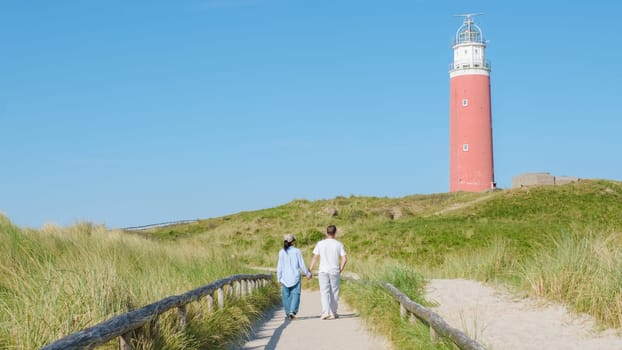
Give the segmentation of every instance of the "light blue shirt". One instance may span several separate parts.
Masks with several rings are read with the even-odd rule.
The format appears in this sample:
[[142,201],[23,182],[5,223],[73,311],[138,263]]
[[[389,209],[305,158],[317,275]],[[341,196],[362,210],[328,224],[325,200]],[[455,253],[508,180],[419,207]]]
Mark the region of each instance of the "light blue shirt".
[[277,278],[280,283],[287,287],[291,287],[300,282],[300,276],[301,278],[300,270],[302,270],[307,277],[310,273],[305,264],[301,253],[299,249],[292,246],[286,250],[282,249],[279,252],[279,256],[277,266]]

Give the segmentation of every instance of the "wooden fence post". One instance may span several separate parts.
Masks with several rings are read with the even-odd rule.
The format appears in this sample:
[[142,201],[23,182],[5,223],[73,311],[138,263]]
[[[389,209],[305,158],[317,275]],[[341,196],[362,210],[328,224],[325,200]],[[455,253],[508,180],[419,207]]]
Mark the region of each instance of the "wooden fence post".
[[131,350],[131,342],[132,338],[131,331],[120,336],[119,337],[119,349],[122,350]]
[[214,298],[213,294],[209,294],[211,295],[207,295],[207,303],[208,313],[212,313],[214,310]]
[[224,292],[223,288],[219,288],[217,291],[218,299],[218,305],[220,309],[224,308]]
[[240,299],[241,298],[240,287],[240,281],[236,281],[235,283],[234,281],[234,294],[236,299]]
[[432,326],[429,327],[430,333],[430,338],[433,343],[437,341],[438,339],[438,335],[437,333]]
[[149,326],[157,333],[159,332],[160,322],[159,324],[160,314],[158,314],[149,322]]
[[179,323],[179,327],[180,329],[184,329],[186,325],[187,321],[187,312],[186,305],[183,305],[178,307]]
[[244,297],[246,296],[247,292],[247,282],[246,280],[242,280],[240,281],[241,285],[241,296]]

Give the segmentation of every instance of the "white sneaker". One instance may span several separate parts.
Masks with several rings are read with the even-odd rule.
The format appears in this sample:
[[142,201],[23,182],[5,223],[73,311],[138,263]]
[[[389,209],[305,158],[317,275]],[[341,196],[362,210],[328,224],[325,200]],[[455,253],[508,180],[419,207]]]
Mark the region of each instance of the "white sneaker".
[[329,319],[330,315],[328,314],[322,314],[320,318],[323,320]]

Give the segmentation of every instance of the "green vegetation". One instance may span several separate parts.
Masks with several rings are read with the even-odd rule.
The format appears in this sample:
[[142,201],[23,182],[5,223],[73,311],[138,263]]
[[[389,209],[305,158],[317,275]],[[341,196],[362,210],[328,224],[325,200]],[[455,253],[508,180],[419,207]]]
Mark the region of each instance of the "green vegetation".
[[520,273],[525,288],[534,294],[556,301],[566,302],[577,311],[586,313],[594,316],[605,325],[622,327],[622,244],[622,232],[605,232],[601,231],[589,232],[580,231],[557,237],[552,239],[553,249],[543,249],[539,251],[522,264]]
[[414,301],[427,306],[426,301],[422,299],[424,283],[423,277],[413,270],[398,265],[389,265],[378,268],[370,265],[364,269],[370,272],[362,275],[361,281],[354,282],[344,281],[343,290],[348,298],[348,303],[356,308],[369,327],[376,332],[387,336],[396,349],[455,349],[456,347],[448,340],[437,342],[432,342],[429,336],[430,332],[428,327],[420,322],[413,323],[400,317],[399,305],[378,281],[388,282],[410,296]]
[[520,258],[547,247],[553,247],[552,238],[574,231],[608,231],[622,228],[622,191],[620,182],[594,180],[553,187],[543,187],[482,193],[452,193],[411,196],[397,199],[361,197],[339,198],[313,202],[298,200],[279,207],[206,220],[177,227],[156,228],[143,233],[159,237],[191,235],[202,238],[206,243],[240,256],[242,262],[249,265],[270,266],[274,265],[274,252],[278,247],[283,233],[292,232],[296,234],[299,246],[308,257],[316,240],[322,238],[326,224],[333,223],[339,227],[339,237],[343,239],[355,260],[395,261],[407,265],[443,266],[449,256],[482,249],[504,249]]
[[[423,278],[458,277],[506,283],[527,295],[535,295],[562,302],[579,312],[585,312],[597,318],[603,326],[622,328],[622,248],[622,183],[602,180],[588,180],[561,186],[539,187],[481,193],[450,193],[408,196],[403,198],[347,197],[316,201],[296,200],[279,207],[202,220],[188,224],[148,229],[137,232],[110,232],[101,227],[85,224],[66,229],[45,228],[40,231],[20,230],[4,219],[0,222],[0,249],[7,253],[0,258],[0,308],[4,309],[0,321],[0,347],[32,348],[42,342],[102,320],[117,312],[162,298],[255,266],[274,267],[283,234],[291,231],[297,236],[298,246],[308,260],[315,242],[322,238],[326,226],[333,223],[339,227],[338,238],[344,242],[349,253],[348,269],[362,275],[363,283],[344,283],[344,296],[377,331],[388,335],[398,349],[452,348],[446,344],[427,344],[427,330],[399,319],[398,306],[378,286],[378,281],[386,280],[403,289],[412,299],[422,302]],[[257,312],[273,298],[268,297],[244,306]],[[207,334],[209,321],[195,322],[196,334]],[[228,331],[221,331],[227,340],[237,330]],[[231,324],[223,320],[219,327]]]
[[[561,186],[538,187],[480,193],[451,193],[410,196],[396,199],[367,197],[344,197],[314,202],[298,200],[279,207],[206,220],[188,225],[198,234],[210,237],[210,241],[223,249],[237,252],[246,264],[260,266],[273,266],[273,255],[283,232],[294,232],[299,238],[299,245],[305,256],[310,257],[313,244],[320,238],[327,224],[333,223],[339,227],[339,235],[350,253],[349,268],[359,273],[366,272],[364,265],[380,269],[386,265],[407,267],[415,270],[427,278],[440,277],[460,277],[503,282],[526,294],[546,297],[565,303],[576,311],[589,313],[605,326],[622,327],[622,308],[618,289],[622,268],[620,233],[622,226],[622,183],[603,180],[585,180]],[[564,256],[576,258],[563,260]],[[152,231],[157,235],[160,229]]]
[[[208,246],[198,245],[189,240],[173,245],[119,232],[109,231],[100,226],[82,223],[66,229],[50,226],[39,231],[21,230],[13,225],[4,217],[0,216],[0,248],[3,253],[0,257],[0,348],[23,349],[35,349],[69,334],[108,319],[115,315],[159,300],[171,295],[179,294],[233,274],[250,272],[236,261]],[[182,349],[217,348],[249,328],[252,320],[261,314],[265,306],[273,304],[278,297],[278,290],[273,286],[243,302],[230,302],[225,312],[221,310],[207,315],[194,305],[189,305],[189,329],[183,333],[175,330],[176,313],[165,313],[157,329],[146,329],[146,335],[158,333],[156,337],[140,336],[136,343],[138,349],[152,349],[157,348]],[[111,341],[110,349],[116,345]]]

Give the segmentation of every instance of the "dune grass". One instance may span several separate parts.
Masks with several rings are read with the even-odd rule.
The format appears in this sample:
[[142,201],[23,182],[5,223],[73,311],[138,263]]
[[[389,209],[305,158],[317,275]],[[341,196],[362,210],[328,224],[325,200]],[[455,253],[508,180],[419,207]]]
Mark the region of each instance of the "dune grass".
[[[66,335],[103,321],[117,314],[154,302],[168,296],[182,293],[226,276],[249,271],[233,259],[209,247],[186,241],[174,246],[117,231],[109,231],[102,227],[84,223],[63,229],[50,225],[40,230],[21,230],[13,225],[4,217],[0,217],[0,248],[3,252],[0,258],[0,348],[23,349],[35,349]],[[200,337],[191,332],[163,332],[155,344],[145,340],[138,348],[198,349],[206,343],[216,348],[248,328],[253,317],[258,317],[261,307],[274,303],[278,291],[273,287],[247,301],[230,305],[225,314],[217,312],[212,315],[197,315],[213,325],[216,318],[219,326],[201,330]],[[166,329],[168,323],[165,316],[159,330]]]
[[563,186],[478,193],[452,193],[410,196],[396,199],[369,197],[340,197],[329,200],[313,201],[297,200],[278,207],[205,220],[190,224],[149,230],[142,233],[167,240],[171,237],[181,240],[191,237],[202,237],[212,245],[239,255],[247,265],[271,266],[275,263],[271,253],[279,248],[282,235],[292,231],[298,237],[298,245],[308,257],[315,242],[323,237],[327,224],[336,224],[339,230],[338,235],[361,260],[392,258],[407,264],[442,264],[448,254],[487,247],[496,240],[505,239],[507,245],[521,255],[529,254],[548,242],[550,235],[573,230],[605,230],[622,227],[622,191],[620,183],[609,181],[584,181]]
[[540,297],[567,305],[573,311],[593,316],[602,327],[622,328],[622,237],[622,231],[596,231],[574,230],[549,236],[546,240],[538,244],[541,248],[535,248],[532,254],[522,255],[503,238],[499,238],[488,246],[474,251],[451,254],[445,257],[445,263],[439,266],[418,266],[417,271],[423,275],[447,278],[468,278],[483,281],[502,281],[529,296]]
[[607,232],[599,231],[590,232],[578,231],[573,231],[552,239],[553,248],[540,250],[528,259],[521,267],[521,279],[525,286],[532,294],[552,300],[566,303],[576,311],[593,315],[601,324],[618,328],[622,328],[622,252],[622,231]]
[[[507,283],[525,293],[559,301],[578,311],[592,315],[604,326],[622,327],[622,305],[619,288],[622,277],[622,214],[622,182],[601,180],[587,180],[566,185],[477,193],[450,193],[408,196],[403,198],[345,197],[316,201],[296,200],[279,207],[202,220],[194,223],[149,229],[138,232],[111,232],[101,227],[85,224],[66,229],[49,227],[39,231],[21,231],[3,218],[0,248],[12,254],[0,257],[0,307],[9,315],[0,320],[0,346],[26,348],[104,318],[118,311],[148,303],[164,296],[185,291],[223,276],[243,271],[246,266],[275,267],[283,233],[293,232],[307,261],[316,242],[324,237],[325,226],[335,224],[338,228],[338,238],[345,244],[349,257],[348,270],[361,274],[366,282],[359,286],[344,283],[344,297],[357,308],[375,330],[388,335],[398,349],[444,347],[448,344],[426,344],[427,330],[414,327],[399,319],[396,304],[374,283],[385,279],[403,288],[412,299],[423,302],[421,285],[424,278],[459,277]],[[43,299],[57,310],[73,310],[58,319],[45,314],[47,309],[35,306]],[[186,347],[204,340],[176,335]],[[35,308],[25,316],[15,310],[27,307]],[[207,324],[212,321],[205,320],[194,325]],[[258,308],[252,303],[244,307]]]

